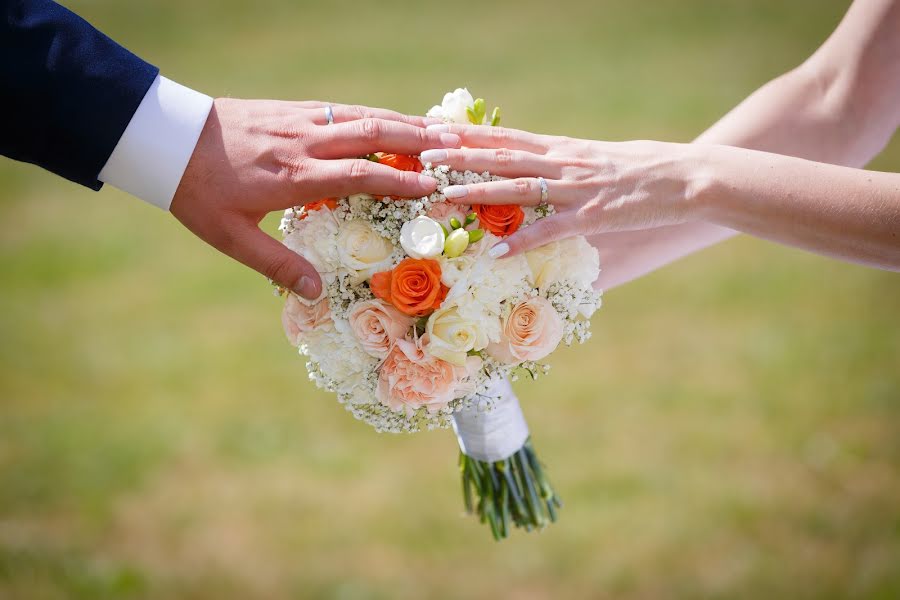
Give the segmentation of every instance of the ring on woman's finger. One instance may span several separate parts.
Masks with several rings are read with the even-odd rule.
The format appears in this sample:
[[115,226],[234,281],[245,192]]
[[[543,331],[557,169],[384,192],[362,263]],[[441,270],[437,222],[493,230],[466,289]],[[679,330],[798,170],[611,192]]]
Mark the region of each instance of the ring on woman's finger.
[[331,105],[327,105],[324,107],[326,119],[328,125],[334,124],[334,115],[333,108]]
[[539,206],[547,205],[549,202],[549,192],[547,183],[544,177],[537,177],[540,188],[540,199]]

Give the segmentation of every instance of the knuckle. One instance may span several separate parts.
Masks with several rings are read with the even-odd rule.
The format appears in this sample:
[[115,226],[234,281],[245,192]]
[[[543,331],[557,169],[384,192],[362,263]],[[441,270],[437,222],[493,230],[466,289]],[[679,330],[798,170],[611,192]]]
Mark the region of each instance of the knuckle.
[[356,160],[350,164],[348,176],[351,181],[356,182],[360,182],[368,178],[372,174],[370,163],[365,160]]
[[292,257],[284,253],[279,253],[266,257],[263,261],[260,267],[262,274],[276,282],[283,284],[291,284],[295,282],[290,281],[293,262]]
[[509,136],[505,129],[498,127],[489,128],[490,133],[490,137],[493,142],[499,144],[506,142],[509,138]]
[[509,150],[505,148],[495,150],[494,154],[495,154],[494,158],[496,163],[500,166],[508,166],[514,161],[514,157],[513,153]]
[[281,170],[281,175],[288,181],[294,183],[302,182],[306,177],[308,166],[304,160],[290,160],[282,163]]
[[512,180],[513,190],[516,195],[521,196],[529,196],[534,188],[534,180],[527,178],[520,178]]
[[375,141],[381,137],[382,131],[382,127],[377,120],[369,118],[365,118],[361,120],[360,131],[360,137],[366,140]]

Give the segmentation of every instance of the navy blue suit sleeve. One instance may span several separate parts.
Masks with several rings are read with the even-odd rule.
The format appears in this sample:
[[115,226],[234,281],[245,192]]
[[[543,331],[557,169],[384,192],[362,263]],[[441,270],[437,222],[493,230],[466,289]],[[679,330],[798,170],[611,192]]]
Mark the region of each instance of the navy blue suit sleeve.
[[96,190],[102,186],[97,177],[158,73],[158,69],[117,44],[77,15],[50,0],[0,0],[2,19],[0,23],[0,153],[13,159],[36,164],[61,176]]

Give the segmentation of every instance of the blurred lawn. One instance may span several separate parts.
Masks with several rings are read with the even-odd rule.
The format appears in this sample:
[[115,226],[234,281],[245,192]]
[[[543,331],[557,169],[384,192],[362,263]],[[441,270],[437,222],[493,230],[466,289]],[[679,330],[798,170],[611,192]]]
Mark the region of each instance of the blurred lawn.
[[[0,598],[696,598],[897,598],[900,594],[900,281],[896,275],[848,266],[750,239],[735,240],[609,294],[588,346],[558,354],[551,377],[519,387],[536,441],[567,504],[560,523],[543,533],[493,544],[487,530],[461,516],[455,443],[448,431],[409,437],[377,435],[312,386],[279,329],[279,304],[261,278],[204,247],[166,215],[109,188],[96,195],[25,165],[0,160],[0,395]],[[183,83],[216,95],[337,100],[422,112],[449,89],[463,84],[504,109],[505,124],[587,137],[689,140],[766,80],[802,61],[834,27],[848,3],[828,0],[705,0],[411,3],[81,0],[73,8]],[[896,171],[900,160],[896,141],[873,166]]]

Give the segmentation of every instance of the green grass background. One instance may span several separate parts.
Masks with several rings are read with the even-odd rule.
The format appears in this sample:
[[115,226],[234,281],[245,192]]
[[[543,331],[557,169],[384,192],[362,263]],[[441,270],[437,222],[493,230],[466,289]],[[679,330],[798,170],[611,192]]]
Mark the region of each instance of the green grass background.
[[[313,388],[279,328],[280,305],[263,279],[204,246],[167,215],[110,188],[95,194],[28,166],[2,160],[0,175],[0,598],[897,598],[900,594],[900,281],[896,275],[834,262],[748,238],[736,239],[608,294],[589,345],[557,354],[550,377],[518,387],[539,449],[566,504],[561,521],[538,536],[520,534],[496,545],[485,528],[462,516],[454,439],[448,431],[409,436],[378,435]],[[335,100],[423,112],[447,90],[462,85],[502,107],[507,125],[585,137],[689,140],[761,84],[804,60],[835,26],[849,2],[826,0],[626,0],[534,2],[295,2],[219,0],[79,0],[70,6],[175,79],[213,95]],[[872,166],[897,171],[900,147],[896,141]]]

